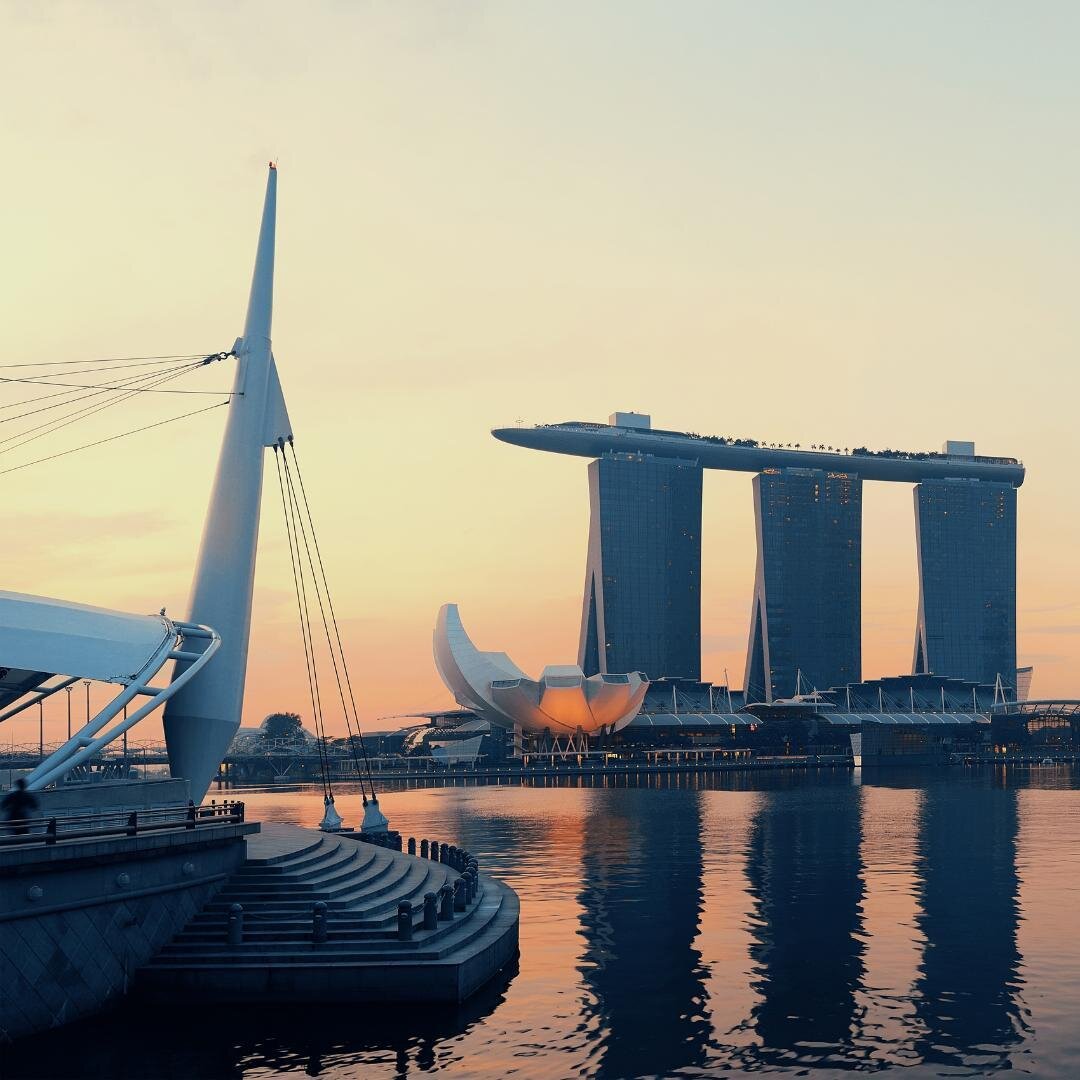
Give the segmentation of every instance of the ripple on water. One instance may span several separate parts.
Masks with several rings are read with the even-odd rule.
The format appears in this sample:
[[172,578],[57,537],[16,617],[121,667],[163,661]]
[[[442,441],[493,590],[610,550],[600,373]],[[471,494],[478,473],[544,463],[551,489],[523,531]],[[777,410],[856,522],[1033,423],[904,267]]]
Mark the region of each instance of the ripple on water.
[[[464,846],[520,893],[522,904],[520,965],[460,1009],[356,1007],[148,1011],[131,999],[114,1013],[6,1049],[0,1063],[3,1077],[267,1077],[295,1073],[376,1080],[413,1074],[538,1078],[730,1075],[743,1072],[822,1077],[902,1069],[905,1076],[981,1076],[1010,1069],[1039,1076],[1069,1076],[1080,1055],[1080,945],[1072,931],[1080,847],[1080,802],[1072,769],[1007,772],[959,770],[853,777],[845,775],[676,778],[671,784],[447,787],[389,792],[380,800],[395,829]],[[243,795],[253,818],[309,825],[321,817],[321,791],[302,787],[248,790]],[[340,811],[355,822],[360,813],[358,793],[346,785],[336,793]]]

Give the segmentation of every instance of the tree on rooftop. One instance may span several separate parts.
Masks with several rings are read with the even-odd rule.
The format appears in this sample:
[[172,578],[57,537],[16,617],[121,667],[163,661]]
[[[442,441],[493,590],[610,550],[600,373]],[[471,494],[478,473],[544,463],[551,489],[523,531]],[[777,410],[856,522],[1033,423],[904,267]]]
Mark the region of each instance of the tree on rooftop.
[[303,726],[301,718],[298,714],[290,712],[281,712],[268,715],[259,726],[263,737],[268,740],[292,740],[299,741],[303,735]]

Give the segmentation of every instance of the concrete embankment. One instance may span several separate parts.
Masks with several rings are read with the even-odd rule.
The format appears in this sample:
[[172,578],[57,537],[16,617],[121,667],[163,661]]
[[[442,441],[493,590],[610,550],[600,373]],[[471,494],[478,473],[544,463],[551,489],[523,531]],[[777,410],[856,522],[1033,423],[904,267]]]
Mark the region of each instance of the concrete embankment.
[[[114,822],[113,835],[100,835],[103,820],[99,815],[91,828],[66,827],[62,818],[56,836],[47,835],[44,821],[26,836],[6,835],[0,849],[0,1042],[66,1023],[99,1009],[127,991],[137,970],[162,948],[223,885],[245,860],[245,836],[260,828],[253,823],[200,821],[189,827],[181,806],[172,822],[155,821],[152,812],[138,815],[129,827],[130,813]],[[96,829],[99,835],[75,836]]]
[[249,842],[247,860],[217,896],[138,975],[139,992],[167,999],[195,995],[201,1000],[301,1002],[404,1001],[462,1002],[517,956],[519,904],[514,890],[478,871],[461,851],[428,841],[410,842],[417,856],[367,844],[351,834],[328,835],[288,825],[269,824]]

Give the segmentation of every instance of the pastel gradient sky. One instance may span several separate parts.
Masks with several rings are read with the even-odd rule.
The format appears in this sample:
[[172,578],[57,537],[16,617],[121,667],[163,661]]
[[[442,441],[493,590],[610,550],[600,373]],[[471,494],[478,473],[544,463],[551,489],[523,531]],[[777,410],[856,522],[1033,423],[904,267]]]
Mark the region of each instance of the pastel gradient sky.
[[[974,439],[982,452],[1022,456],[1030,472],[1020,495],[1019,659],[1036,665],[1035,693],[1079,695],[1080,611],[1076,445],[1080,152],[1079,8],[1074,4],[793,2],[225,3],[7,3],[0,5],[3,178],[0,194],[0,363],[228,349],[242,325],[267,158],[281,161],[274,343],[368,726],[386,715],[449,702],[431,663],[430,632],[440,603],[456,600],[478,645],[507,650],[526,670],[575,659],[588,517],[585,460],[532,453],[493,441],[489,429],[517,421],[600,420],[616,408],[650,412],[658,425],[773,440],[934,449],[946,438]],[[222,424],[222,412],[5,477],[4,587],[122,608],[183,612]],[[703,587],[704,674],[741,683],[754,563],[750,476],[707,474]],[[917,595],[910,488],[877,484],[865,490],[864,675],[909,671]],[[267,487],[245,722],[277,707],[309,712],[276,489]],[[188,402],[161,398],[34,445],[52,450],[184,410]],[[228,372],[206,372],[198,386],[227,386]],[[4,735],[37,735],[31,721]]]

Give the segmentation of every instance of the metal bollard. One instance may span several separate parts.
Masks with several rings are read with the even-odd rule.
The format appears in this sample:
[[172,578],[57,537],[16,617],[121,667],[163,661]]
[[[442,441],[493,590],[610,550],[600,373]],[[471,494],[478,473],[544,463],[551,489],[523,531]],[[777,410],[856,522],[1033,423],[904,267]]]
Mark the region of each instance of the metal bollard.
[[438,898],[436,893],[428,891],[424,896],[423,913],[423,928],[426,930],[433,930],[437,928],[438,918]]
[[235,903],[230,906],[227,927],[227,941],[230,946],[237,946],[241,944],[243,939],[243,920],[244,910],[241,904]]
[[411,940],[413,936],[412,905],[410,901],[401,901],[398,906],[398,940],[407,941]]
[[458,869],[457,863],[458,859],[458,850],[456,846],[450,845],[448,849],[448,864],[454,869]]
[[429,841],[426,839],[422,839],[420,843],[420,857],[426,859],[429,857]]
[[440,843],[439,859],[440,863],[447,865],[449,864],[449,845],[445,843]]
[[430,843],[430,859],[433,861],[439,861],[439,845],[437,841],[433,840]]
[[409,854],[415,856],[417,847],[416,839],[413,837],[408,838],[408,845],[407,849]]
[[463,878],[459,877],[454,883],[454,907],[455,911],[465,911],[467,906],[466,893],[467,886]]
[[478,875],[474,869],[468,868],[465,875],[468,885],[468,895],[467,899],[470,904],[475,900],[478,892]]
[[316,943],[326,943],[328,936],[328,925],[327,904],[321,900],[314,903],[312,915],[313,921],[312,940]]
[[440,888],[441,901],[440,920],[446,921],[454,919],[454,892],[451,885],[447,883]]

